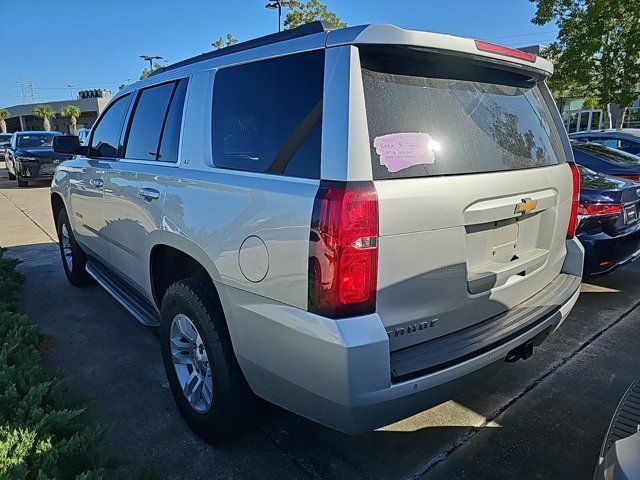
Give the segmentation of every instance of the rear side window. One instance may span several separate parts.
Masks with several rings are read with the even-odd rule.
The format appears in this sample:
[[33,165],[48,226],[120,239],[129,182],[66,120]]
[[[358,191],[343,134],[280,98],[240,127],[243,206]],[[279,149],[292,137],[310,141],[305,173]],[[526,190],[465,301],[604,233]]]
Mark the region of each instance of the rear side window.
[[445,55],[434,55],[424,58],[388,59],[394,52],[385,52],[385,58],[378,59],[374,52],[362,55],[363,77],[374,179],[381,179],[492,172],[547,166],[564,161],[563,147],[551,113],[536,79],[528,78],[519,73],[499,72],[478,64],[463,69],[462,60],[448,60],[454,66],[443,64]]
[[141,90],[138,96],[125,141],[125,151],[124,156],[128,159],[173,162],[177,162],[178,143],[187,81],[183,80],[167,83]]
[[119,98],[112,103],[101,118],[98,124],[94,129],[91,141],[90,156],[98,158],[116,158],[120,136],[130,101],[131,95],[127,94]]
[[320,157],[324,55],[323,50],[251,63],[219,70],[215,77],[212,124],[213,161],[217,167],[247,171],[289,175],[299,177],[320,178]]

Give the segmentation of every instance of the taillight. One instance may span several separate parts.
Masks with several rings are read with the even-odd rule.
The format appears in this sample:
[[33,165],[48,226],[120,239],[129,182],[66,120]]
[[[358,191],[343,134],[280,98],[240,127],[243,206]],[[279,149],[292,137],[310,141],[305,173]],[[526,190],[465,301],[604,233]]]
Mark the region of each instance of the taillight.
[[573,185],[570,219],[566,238],[570,239],[574,237],[578,223],[578,214],[580,195],[580,176],[579,171],[575,163],[568,163],[571,169]]
[[632,180],[636,182],[640,182],[640,175],[616,175],[616,176],[627,179]]
[[617,203],[582,203],[579,208],[579,215],[586,216],[616,216],[622,214],[623,209],[621,204]]
[[510,48],[478,40],[475,40],[476,48],[480,51],[506,56],[534,63],[537,57],[533,54],[524,52],[520,50]]
[[311,312],[334,318],[366,314],[375,311],[377,283],[378,255],[378,203],[376,191],[372,182],[340,182],[322,181],[316,196],[313,209],[310,238],[308,307]]

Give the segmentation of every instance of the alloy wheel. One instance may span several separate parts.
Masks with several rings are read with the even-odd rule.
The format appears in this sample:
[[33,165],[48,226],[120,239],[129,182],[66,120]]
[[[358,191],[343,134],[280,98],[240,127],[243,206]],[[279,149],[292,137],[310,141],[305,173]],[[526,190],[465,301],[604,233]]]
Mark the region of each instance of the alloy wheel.
[[189,317],[183,314],[178,314],[172,320],[170,332],[170,339],[171,357],[182,392],[193,409],[200,413],[206,413],[211,408],[213,387],[212,380],[212,373],[205,345],[199,332]]

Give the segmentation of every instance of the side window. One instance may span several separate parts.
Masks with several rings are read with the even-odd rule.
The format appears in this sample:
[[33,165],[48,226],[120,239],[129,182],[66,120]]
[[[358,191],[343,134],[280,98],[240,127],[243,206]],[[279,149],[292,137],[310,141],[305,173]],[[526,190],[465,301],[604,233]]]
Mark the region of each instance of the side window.
[[125,150],[124,157],[131,159],[154,161],[158,160],[172,162],[177,162],[178,139],[180,128],[187,80],[182,80],[142,89],[138,95],[125,141]]
[[634,141],[624,140],[620,140],[619,145],[619,149],[636,155],[640,152],[640,143],[632,142]]
[[310,178],[319,178],[320,170],[322,103],[324,72],[324,51],[315,51],[251,63],[219,70],[216,74],[214,88],[212,126],[213,160],[217,167],[238,170],[279,174]]
[[161,139],[160,151],[158,160],[166,162],[177,162],[178,158],[178,151],[180,135],[187,85],[188,81],[182,78],[178,83],[174,92],[172,101],[167,114],[163,133]]
[[90,144],[90,156],[98,158],[115,158],[117,155],[117,150],[121,132],[129,105],[131,95],[128,94],[120,98],[110,105],[105,113],[100,119],[98,124],[94,129]]
[[594,138],[593,141],[611,148],[618,148],[619,142],[617,139],[605,138]]

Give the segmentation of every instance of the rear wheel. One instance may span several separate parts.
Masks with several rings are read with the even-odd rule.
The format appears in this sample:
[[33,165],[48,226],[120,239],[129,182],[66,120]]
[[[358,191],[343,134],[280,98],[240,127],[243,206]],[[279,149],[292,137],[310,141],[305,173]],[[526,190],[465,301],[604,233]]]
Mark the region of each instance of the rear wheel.
[[235,357],[221,307],[201,281],[191,278],[176,282],[167,289],[162,302],[159,333],[164,367],[177,406],[186,422],[195,433],[209,443],[213,443],[232,438],[256,425],[260,402],[248,385]]
[[75,240],[66,211],[64,209],[58,214],[57,230],[59,241],[59,245],[63,267],[67,278],[69,282],[78,287],[88,285],[94,282],[93,278],[88,274],[85,268],[87,261],[87,257]]

